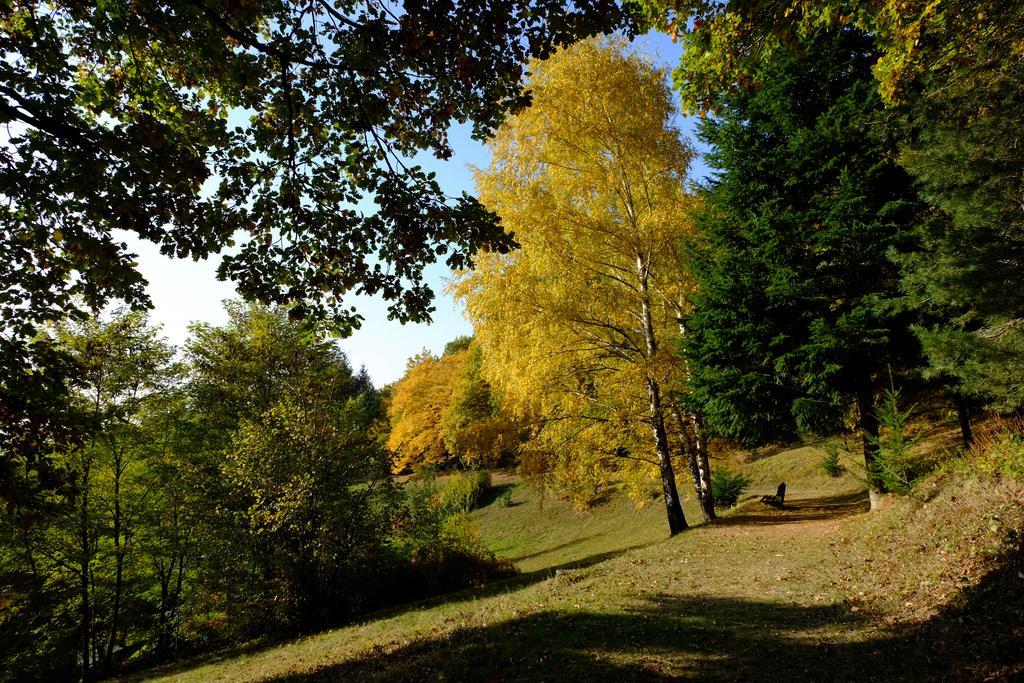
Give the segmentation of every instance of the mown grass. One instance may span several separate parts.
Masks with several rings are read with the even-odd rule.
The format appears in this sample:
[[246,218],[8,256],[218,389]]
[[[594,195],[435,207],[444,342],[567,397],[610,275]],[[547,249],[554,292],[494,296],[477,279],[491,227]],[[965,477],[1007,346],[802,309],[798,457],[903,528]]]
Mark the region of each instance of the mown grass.
[[846,493],[863,489],[863,461],[854,444],[839,443],[839,463],[843,470],[839,477],[833,477],[827,474],[821,464],[826,452],[824,443],[800,446],[783,450],[775,454],[738,465],[731,463],[725,463],[741,471],[752,481],[746,498],[752,498],[775,492],[778,483],[787,482],[787,494],[795,497],[811,494]]
[[[576,510],[564,500],[545,495],[537,488],[508,473],[498,473],[493,478],[494,488],[474,515],[474,520],[487,547],[499,557],[514,562],[521,571],[528,572],[588,563],[664,540],[666,536],[665,512],[658,499],[639,507],[623,496],[615,496],[587,511]],[[756,499],[775,491],[780,482],[787,482],[789,498],[825,497],[861,491],[865,487],[859,476],[859,453],[840,450],[843,475],[831,478],[822,470],[823,444],[786,449],[771,456],[749,462],[718,463],[743,472],[751,481],[740,502]],[[683,473],[679,479],[686,517],[692,527],[702,524],[700,509]],[[511,492],[511,507],[503,507],[497,501],[504,492]]]
[[882,511],[864,515],[866,500],[855,481],[816,476],[820,452],[788,450],[743,466],[746,475],[771,490],[782,476],[790,486],[789,509],[780,512],[748,500],[716,522],[667,540],[658,506],[636,510],[627,501],[611,501],[589,513],[578,513],[509,478],[495,477],[498,486],[512,486],[512,507],[497,504],[495,495],[474,515],[484,539],[498,555],[516,561],[524,573],[515,579],[373,616],[362,622],[261,651],[238,653],[164,673],[172,680],[652,680],[693,677],[708,680],[758,680],[782,675],[791,680],[868,680],[1009,679],[1024,672],[1024,633],[1019,615],[1024,612],[1020,535],[1024,527],[1024,487],[1014,479],[944,473],[924,484],[916,498],[892,500]]
[[[494,491],[483,500],[484,504],[474,514],[474,521],[488,548],[500,558],[514,562],[521,571],[527,572],[589,564],[609,558],[617,554],[664,540],[667,526],[663,508],[654,502],[639,508],[624,497],[614,497],[587,511],[574,510],[566,501],[547,496],[538,488],[506,474],[494,476]],[[689,501],[684,507],[688,520],[695,524],[699,518],[697,506]],[[511,492],[511,506],[505,507],[498,500],[504,492]]]

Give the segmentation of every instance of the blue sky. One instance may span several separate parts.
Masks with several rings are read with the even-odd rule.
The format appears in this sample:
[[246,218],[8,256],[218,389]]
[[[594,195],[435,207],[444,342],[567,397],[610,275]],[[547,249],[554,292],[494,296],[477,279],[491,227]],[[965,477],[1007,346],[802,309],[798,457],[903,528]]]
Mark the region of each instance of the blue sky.
[[[362,328],[338,342],[356,368],[365,365],[374,381],[379,386],[395,381],[403,374],[406,360],[425,348],[439,354],[446,343],[458,335],[471,334],[472,330],[454,301],[443,293],[444,280],[451,274],[445,266],[437,264],[427,269],[427,279],[436,295],[433,324],[402,324],[387,320],[386,304],[378,299],[354,295],[351,300],[365,319]],[[172,343],[181,344],[186,339],[189,322],[198,321],[219,324],[226,320],[221,302],[235,295],[232,284],[218,281],[215,276],[218,258],[197,262],[172,259],[161,255],[155,245],[125,237],[138,256],[139,268],[150,283],[148,290],[154,304],[151,316],[153,322],[162,326],[164,333]],[[469,137],[469,126],[456,126],[450,131],[454,154],[451,160],[441,163],[428,154],[417,160],[422,166],[435,171],[444,190],[451,195],[474,191],[469,166],[485,166],[489,160],[485,146]],[[669,67],[678,61],[680,50],[668,37],[660,34],[649,34],[636,41],[636,48]],[[688,135],[692,130],[692,121],[680,119],[680,126]],[[699,162],[692,172],[696,177],[704,173],[703,167]]]

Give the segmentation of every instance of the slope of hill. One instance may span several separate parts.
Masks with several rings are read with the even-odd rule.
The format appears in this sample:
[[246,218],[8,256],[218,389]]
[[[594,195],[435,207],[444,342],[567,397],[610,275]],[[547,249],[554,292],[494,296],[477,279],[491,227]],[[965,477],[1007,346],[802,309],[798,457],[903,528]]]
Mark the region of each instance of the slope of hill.
[[781,471],[791,474],[788,510],[776,511],[748,498],[719,521],[666,540],[660,512],[654,504],[640,510],[615,499],[588,513],[575,512],[509,477],[497,478],[498,487],[512,487],[511,507],[492,499],[476,516],[483,537],[497,554],[517,562],[524,573],[512,580],[376,615],[363,622],[256,652],[237,652],[161,673],[173,680],[644,680],[697,677],[706,680],[748,680],[779,676],[794,680],[859,680],[1008,679],[1024,673],[1024,565],[1019,548],[1024,528],[1024,486],[1014,480],[945,474],[931,478],[914,499],[894,499],[881,511],[867,514],[866,495],[857,490],[856,477],[821,478],[810,465],[821,454],[807,448],[780,452],[745,466],[752,480],[767,489]]

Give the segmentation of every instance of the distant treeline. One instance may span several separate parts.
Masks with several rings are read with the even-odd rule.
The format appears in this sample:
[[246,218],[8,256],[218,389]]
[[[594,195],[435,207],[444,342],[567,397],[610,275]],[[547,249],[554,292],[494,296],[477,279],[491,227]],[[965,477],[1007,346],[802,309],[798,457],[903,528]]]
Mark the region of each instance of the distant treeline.
[[464,517],[480,488],[449,493],[429,481],[401,487],[391,481],[389,456],[383,446],[381,399],[365,372],[355,373],[334,343],[289,322],[285,312],[230,303],[226,326],[197,325],[181,353],[164,342],[142,313],[120,313],[105,321],[63,326],[53,340],[83,368],[73,407],[91,435],[80,447],[52,454],[52,465],[64,475],[69,493],[55,492],[31,505],[9,505],[0,527],[1,672],[4,680],[75,678],[85,660],[87,676],[109,675],[125,665],[151,664],[252,638],[282,636],[315,629],[373,609],[472,585],[509,571],[480,547]]

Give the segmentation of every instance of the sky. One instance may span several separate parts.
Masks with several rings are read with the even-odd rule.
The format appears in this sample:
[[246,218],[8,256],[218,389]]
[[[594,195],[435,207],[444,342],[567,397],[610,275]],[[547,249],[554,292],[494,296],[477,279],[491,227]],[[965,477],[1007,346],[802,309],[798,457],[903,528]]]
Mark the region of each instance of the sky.
[[[427,268],[426,280],[436,294],[432,324],[402,324],[387,319],[387,304],[379,298],[352,296],[350,301],[364,318],[363,326],[338,343],[355,368],[365,366],[376,386],[383,386],[400,378],[404,372],[407,359],[426,349],[438,355],[447,342],[461,335],[472,334],[472,328],[453,299],[444,293],[444,283],[451,273],[443,264],[435,264]],[[196,321],[222,325],[227,319],[222,302],[236,295],[232,283],[217,281],[215,273],[219,260],[217,256],[201,261],[178,260],[161,255],[156,245],[125,235],[124,239],[138,256],[139,269],[148,281],[148,291],[154,305],[150,320],[163,327],[163,333],[172,344],[181,345],[187,337],[189,324]],[[454,153],[450,161],[438,161],[428,154],[415,160],[427,169],[435,171],[443,190],[451,196],[474,191],[470,166],[487,166],[489,156],[483,144],[471,139],[468,126],[455,126],[449,135]],[[663,34],[649,34],[635,41],[636,48],[670,68],[678,62],[681,49]],[[685,134],[692,134],[693,122],[680,118],[679,125]],[[704,166],[699,161],[691,172],[694,177],[704,175]]]

